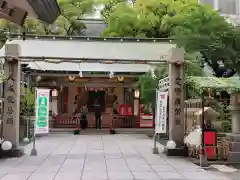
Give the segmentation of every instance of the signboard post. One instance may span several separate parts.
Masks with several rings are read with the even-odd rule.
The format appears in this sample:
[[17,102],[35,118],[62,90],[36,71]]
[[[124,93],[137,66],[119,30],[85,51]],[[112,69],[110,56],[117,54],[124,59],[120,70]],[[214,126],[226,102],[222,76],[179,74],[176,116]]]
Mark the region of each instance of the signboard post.
[[34,133],[37,134],[45,134],[49,132],[49,99],[50,89],[36,89],[36,93],[35,116],[35,129]]
[[158,154],[158,150],[156,146],[157,136],[158,135],[161,133],[166,133],[167,129],[167,114],[168,96],[169,82],[169,77],[165,77],[165,78],[159,80],[158,88],[156,91],[156,102],[155,121],[155,128],[154,141],[153,154]]
[[49,131],[49,101],[50,89],[36,89],[35,92],[35,121],[34,130],[33,143],[33,147],[31,151],[31,156],[37,156],[36,144],[35,142],[36,138],[36,134],[47,134]]
[[167,129],[167,112],[168,96],[168,91],[164,92],[157,91],[157,100],[156,104],[157,104],[156,112],[157,110],[156,114],[155,129],[155,133],[157,134],[162,133],[166,133]]

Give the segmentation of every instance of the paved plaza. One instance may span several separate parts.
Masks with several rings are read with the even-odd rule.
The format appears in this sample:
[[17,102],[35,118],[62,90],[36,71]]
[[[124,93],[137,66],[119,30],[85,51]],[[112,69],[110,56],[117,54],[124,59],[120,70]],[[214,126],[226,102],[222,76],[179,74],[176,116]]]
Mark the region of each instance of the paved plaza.
[[179,158],[167,157],[162,154],[158,155],[152,155],[152,148],[153,144],[151,139],[143,135],[82,135],[76,136],[69,134],[63,134],[59,135],[51,135],[37,139],[37,143],[38,157],[33,157],[29,156],[32,144],[26,146],[26,155],[20,158],[16,158],[4,160],[0,160],[0,180],[76,180],[134,180],[132,179],[141,180],[231,180],[220,174],[216,174],[212,172],[206,171],[184,159]]

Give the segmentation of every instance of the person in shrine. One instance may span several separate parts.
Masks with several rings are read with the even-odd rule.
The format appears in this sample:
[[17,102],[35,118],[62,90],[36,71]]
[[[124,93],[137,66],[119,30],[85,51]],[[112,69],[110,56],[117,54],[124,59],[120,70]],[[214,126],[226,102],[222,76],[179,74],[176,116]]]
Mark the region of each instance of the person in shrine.
[[94,105],[95,117],[96,125],[96,129],[101,129],[101,117],[102,111],[101,113],[101,108],[98,97],[95,101]]

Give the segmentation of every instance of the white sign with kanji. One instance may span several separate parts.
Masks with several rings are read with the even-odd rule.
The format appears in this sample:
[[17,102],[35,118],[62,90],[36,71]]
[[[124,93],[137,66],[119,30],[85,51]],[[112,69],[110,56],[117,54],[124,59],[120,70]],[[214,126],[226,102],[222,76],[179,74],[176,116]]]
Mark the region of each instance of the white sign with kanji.
[[155,129],[155,133],[166,133],[167,127],[167,112],[168,96],[168,91],[164,92],[157,91],[156,96],[157,96],[156,99],[157,100],[156,103],[157,107],[156,110]]
[[158,87],[159,90],[164,91],[169,89],[170,84],[169,77],[165,77],[165,78],[159,80]]

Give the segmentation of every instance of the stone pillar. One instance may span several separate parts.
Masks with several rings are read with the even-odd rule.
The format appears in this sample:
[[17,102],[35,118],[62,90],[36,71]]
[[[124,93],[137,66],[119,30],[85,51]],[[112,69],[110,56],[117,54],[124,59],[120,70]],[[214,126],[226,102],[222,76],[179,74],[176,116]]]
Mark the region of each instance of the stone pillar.
[[170,83],[169,94],[169,140],[172,140],[176,142],[177,148],[182,148],[183,146],[184,134],[184,78],[184,50],[179,48],[173,48],[171,54],[171,58],[169,62],[169,79]]
[[9,44],[5,45],[5,56],[9,57],[5,59],[4,66],[4,73],[7,79],[5,83],[4,90],[4,118],[3,131],[4,139],[11,142],[13,145],[13,149],[18,149],[19,145],[19,129],[20,97],[20,64],[18,60],[16,59],[20,54],[20,46],[17,44]]
[[230,104],[229,109],[231,113],[232,125],[232,133],[231,133],[227,135],[229,142],[229,146],[228,161],[231,162],[240,162],[240,93],[232,93],[231,96]]

